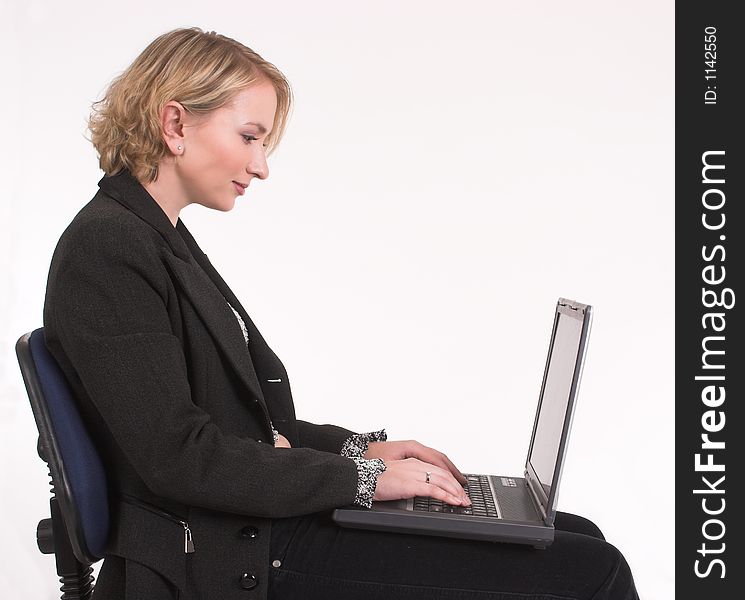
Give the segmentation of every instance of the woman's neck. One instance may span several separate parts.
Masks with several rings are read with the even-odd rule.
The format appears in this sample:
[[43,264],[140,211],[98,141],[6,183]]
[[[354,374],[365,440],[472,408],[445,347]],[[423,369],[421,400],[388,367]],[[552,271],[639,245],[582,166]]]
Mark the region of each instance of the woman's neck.
[[190,203],[185,200],[186,196],[179,180],[176,176],[172,168],[162,162],[158,170],[158,175],[155,181],[141,184],[153,198],[163,211],[175,227],[177,223],[181,209]]

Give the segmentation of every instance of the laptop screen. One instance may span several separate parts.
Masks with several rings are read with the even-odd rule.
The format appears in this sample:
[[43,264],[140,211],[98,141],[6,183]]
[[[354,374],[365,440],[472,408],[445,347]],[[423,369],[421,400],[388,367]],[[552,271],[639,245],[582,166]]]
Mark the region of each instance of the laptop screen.
[[584,320],[584,312],[560,307],[556,314],[555,329],[546,368],[545,379],[528,460],[533,469],[547,500],[551,498],[551,489],[557,469],[560,469],[560,453],[565,436],[565,422],[568,426],[567,412],[571,410],[572,385],[577,364],[580,359],[580,345]]

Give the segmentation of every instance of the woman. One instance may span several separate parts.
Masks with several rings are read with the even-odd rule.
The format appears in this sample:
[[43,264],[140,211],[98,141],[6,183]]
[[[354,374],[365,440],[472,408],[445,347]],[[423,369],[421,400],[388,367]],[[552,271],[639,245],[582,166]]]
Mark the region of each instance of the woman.
[[470,504],[462,488],[465,478],[444,454],[414,441],[387,441],[385,430],[361,434],[333,425],[317,425],[297,419],[285,368],[179,218],[181,209],[192,203],[227,212],[255,178],[268,177],[267,158],[282,138],[292,100],[289,84],[275,67],[235,40],[196,29],[180,29],[160,36],[113,82],[91,116],[90,129],[104,175],[99,191],[64,231],[52,259],[44,309],[45,341],[80,397],[82,411],[108,468],[113,528],[95,594],[97,599],[221,598],[459,598],[550,597],[636,598],[633,583],[624,559],[588,520],[560,514],[555,544],[543,552],[509,545],[336,528],[329,518],[331,508],[352,504],[369,507],[372,501],[431,496],[452,504]]

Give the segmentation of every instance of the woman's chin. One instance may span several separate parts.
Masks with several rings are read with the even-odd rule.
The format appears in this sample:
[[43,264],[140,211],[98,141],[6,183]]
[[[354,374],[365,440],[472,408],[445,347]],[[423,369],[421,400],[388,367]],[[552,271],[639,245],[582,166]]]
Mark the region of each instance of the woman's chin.
[[228,212],[232,210],[235,206],[236,202],[236,197],[228,200],[224,200],[208,203],[210,204],[204,203],[203,204],[204,207],[223,212]]

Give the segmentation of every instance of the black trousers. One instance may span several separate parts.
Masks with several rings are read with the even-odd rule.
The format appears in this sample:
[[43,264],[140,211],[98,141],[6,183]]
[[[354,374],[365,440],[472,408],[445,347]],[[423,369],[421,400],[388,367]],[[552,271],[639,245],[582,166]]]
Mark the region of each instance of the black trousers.
[[275,520],[272,528],[269,600],[303,599],[307,600],[430,599],[531,600],[589,599],[598,600],[638,600],[631,572],[622,554],[605,540],[599,529],[587,519],[566,513],[557,514],[555,540],[545,551],[521,545],[340,528],[330,518],[330,511],[306,516]]

